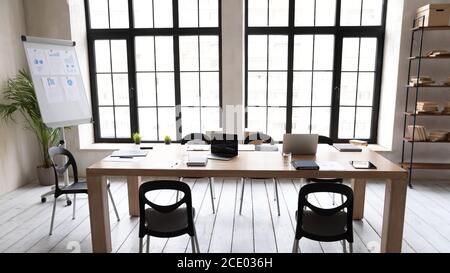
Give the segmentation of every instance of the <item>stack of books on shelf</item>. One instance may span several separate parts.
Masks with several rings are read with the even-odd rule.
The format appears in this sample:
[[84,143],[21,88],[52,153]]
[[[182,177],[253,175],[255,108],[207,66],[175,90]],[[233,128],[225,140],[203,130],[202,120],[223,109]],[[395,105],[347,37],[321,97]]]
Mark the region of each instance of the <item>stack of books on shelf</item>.
[[434,131],[430,133],[430,138],[429,136],[430,141],[435,142],[447,142],[449,137],[449,133],[446,131]]
[[450,52],[446,50],[433,50],[427,54],[427,57],[434,58],[445,58],[450,57]]
[[450,78],[449,76],[446,82],[444,82],[445,87],[446,86],[450,86]]
[[412,78],[411,76],[410,82],[411,86],[427,86],[431,85],[435,83],[431,77],[427,76],[420,76],[422,77],[413,76]]
[[439,104],[435,102],[429,102],[423,101],[425,102],[418,102],[417,105],[417,114],[440,114],[439,109]]
[[446,102],[445,107],[444,105],[444,109],[442,113],[444,115],[450,115],[450,102]]
[[[416,125],[418,126],[408,126],[409,136],[410,136],[409,139],[410,141],[419,142],[424,142],[428,141],[428,138],[426,130],[424,126],[420,126]],[[413,134],[414,136],[414,141],[413,138]]]

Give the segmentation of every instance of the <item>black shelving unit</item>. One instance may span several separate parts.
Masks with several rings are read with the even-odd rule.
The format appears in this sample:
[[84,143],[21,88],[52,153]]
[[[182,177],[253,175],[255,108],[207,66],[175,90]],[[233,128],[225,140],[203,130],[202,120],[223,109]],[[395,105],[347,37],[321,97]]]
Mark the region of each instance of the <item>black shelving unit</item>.
[[[446,27],[424,27],[425,15],[422,19],[422,26],[416,26],[416,19],[413,24],[410,50],[408,74],[408,82],[406,86],[406,99],[404,117],[404,127],[403,138],[402,159],[401,166],[409,171],[409,186],[413,188],[412,177],[414,169],[431,170],[450,170],[450,164],[446,163],[423,163],[415,162],[414,155],[415,149],[417,144],[425,145],[430,144],[450,144],[450,142],[419,142],[415,141],[416,137],[416,128],[419,118],[428,117],[439,117],[441,118],[450,117],[450,115],[438,115],[424,114],[426,115],[417,114],[417,104],[419,101],[420,94],[423,89],[435,90],[450,89],[450,86],[442,85],[421,86],[418,84],[414,86],[410,84],[413,63],[417,61],[417,77],[421,77],[422,73],[422,64],[424,61],[435,60],[435,61],[449,59],[448,57],[440,58],[435,58],[424,56],[423,50],[425,40],[424,36],[426,32],[433,31],[450,31],[450,26]],[[411,138],[407,138],[407,129],[410,125],[414,126]],[[409,106],[411,98],[414,100],[414,107],[413,111],[409,111]],[[410,155],[407,156],[406,150],[410,148]],[[415,44],[416,40],[418,43],[418,48],[416,48]],[[413,55],[415,51],[417,51],[417,55]]]

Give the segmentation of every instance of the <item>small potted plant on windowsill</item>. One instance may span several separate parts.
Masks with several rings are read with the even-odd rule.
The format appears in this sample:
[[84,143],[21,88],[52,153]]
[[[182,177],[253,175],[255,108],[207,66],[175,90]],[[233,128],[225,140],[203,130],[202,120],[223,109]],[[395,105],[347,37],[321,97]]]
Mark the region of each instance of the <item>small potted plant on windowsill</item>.
[[172,140],[171,141],[171,137],[167,135],[164,137],[164,142],[166,145],[170,145]]
[[132,137],[134,142],[136,145],[140,145],[141,143],[142,138],[140,134],[141,133],[135,132],[137,133],[134,133]]

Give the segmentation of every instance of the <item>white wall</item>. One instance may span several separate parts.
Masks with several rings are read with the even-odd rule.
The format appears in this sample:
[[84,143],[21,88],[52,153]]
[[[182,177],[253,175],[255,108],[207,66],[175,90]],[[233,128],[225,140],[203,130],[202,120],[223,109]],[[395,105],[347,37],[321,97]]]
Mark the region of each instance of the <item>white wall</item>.
[[[13,190],[36,179],[36,166],[40,164],[40,152],[38,144],[33,134],[29,131],[24,129],[23,119],[17,116],[17,124],[0,122],[0,194]],[[20,39],[21,35],[26,34],[25,20],[23,4],[22,0],[0,0],[0,24],[1,28],[0,43],[0,87],[2,91],[5,86],[7,79],[15,76],[19,70],[27,67],[23,47]]]

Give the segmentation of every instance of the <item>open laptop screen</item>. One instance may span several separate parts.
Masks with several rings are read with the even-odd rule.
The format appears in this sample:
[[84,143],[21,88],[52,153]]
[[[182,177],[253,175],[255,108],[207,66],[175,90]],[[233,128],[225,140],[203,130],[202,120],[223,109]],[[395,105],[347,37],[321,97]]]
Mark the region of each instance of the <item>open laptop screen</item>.
[[238,155],[238,139],[237,135],[229,135],[223,134],[225,135],[214,135],[211,142],[211,153],[218,156],[230,158],[234,157]]

